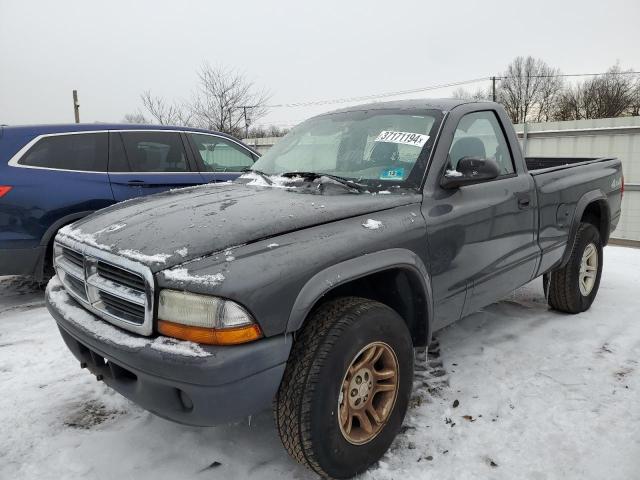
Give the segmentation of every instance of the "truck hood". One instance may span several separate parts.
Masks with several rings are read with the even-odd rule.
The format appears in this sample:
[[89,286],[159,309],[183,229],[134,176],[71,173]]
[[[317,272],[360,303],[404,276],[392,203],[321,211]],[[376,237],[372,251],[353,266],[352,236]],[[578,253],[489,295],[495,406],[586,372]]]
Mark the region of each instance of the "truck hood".
[[304,193],[303,189],[291,189],[251,186],[240,183],[226,183],[181,189],[123,202],[107,208],[60,230],[59,237],[62,241],[66,238],[135,260],[148,266],[155,272],[172,267],[193,259],[289,232],[351,217],[363,215],[421,201],[418,193],[372,194],[368,193],[316,194]]

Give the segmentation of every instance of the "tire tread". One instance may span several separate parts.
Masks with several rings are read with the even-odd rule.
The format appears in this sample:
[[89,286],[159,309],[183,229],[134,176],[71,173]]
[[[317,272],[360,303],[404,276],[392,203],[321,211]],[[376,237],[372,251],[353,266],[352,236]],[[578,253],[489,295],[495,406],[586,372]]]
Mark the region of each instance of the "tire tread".
[[343,332],[355,319],[358,314],[376,305],[382,305],[377,302],[357,297],[345,297],[329,301],[319,307],[312,315],[296,339],[279,389],[273,404],[274,412],[278,433],[285,448],[293,458],[322,477],[329,476],[321,467],[314,455],[310,429],[310,420],[311,400],[320,381],[319,366],[332,352],[332,348]]

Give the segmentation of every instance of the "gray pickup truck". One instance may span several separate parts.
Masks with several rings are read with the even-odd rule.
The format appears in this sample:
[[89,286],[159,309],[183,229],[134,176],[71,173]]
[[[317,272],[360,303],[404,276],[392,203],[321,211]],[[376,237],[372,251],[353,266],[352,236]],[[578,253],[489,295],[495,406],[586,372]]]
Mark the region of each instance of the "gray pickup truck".
[[560,312],[579,313],[589,308],[597,293],[603,265],[602,250],[619,219],[623,185],[621,163],[615,158],[523,158],[515,133],[504,110],[497,103],[444,100],[414,100],[357,106],[311,118],[292,130],[236,181],[182,189],[116,204],[61,230],[54,246],[56,275],[47,287],[47,304],[69,349],[86,368],[118,392],[157,415],[185,424],[205,426],[228,422],[259,411],[272,404],[281,441],[293,457],[320,475],[344,479],[365,470],[384,454],[401,427],[412,389],[414,348],[428,345],[434,332],[542,275],[549,305]]

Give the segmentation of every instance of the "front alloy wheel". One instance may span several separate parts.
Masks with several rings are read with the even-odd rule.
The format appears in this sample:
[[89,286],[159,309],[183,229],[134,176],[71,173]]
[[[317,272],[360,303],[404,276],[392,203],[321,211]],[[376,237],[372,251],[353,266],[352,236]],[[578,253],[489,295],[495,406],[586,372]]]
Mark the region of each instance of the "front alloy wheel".
[[355,357],[348,368],[343,380],[338,402],[339,420],[341,431],[347,441],[355,445],[365,444],[375,438],[385,424],[394,406],[398,390],[398,364],[396,356],[392,349],[386,344],[382,342],[374,342],[363,348]]
[[294,343],[274,405],[277,427],[283,444],[293,458],[323,477],[338,478],[349,478],[364,471],[377,461],[387,450],[400,429],[409,401],[413,379],[413,348],[411,336],[405,322],[393,309],[376,301],[355,297],[344,297],[329,300],[317,308],[306,320]]

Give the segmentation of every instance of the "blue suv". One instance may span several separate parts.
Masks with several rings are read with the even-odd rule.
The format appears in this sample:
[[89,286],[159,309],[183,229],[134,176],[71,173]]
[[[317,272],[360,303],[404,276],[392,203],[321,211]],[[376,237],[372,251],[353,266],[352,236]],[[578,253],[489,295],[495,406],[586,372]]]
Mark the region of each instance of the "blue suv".
[[50,270],[51,244],[56,232],[62,227],[111,204],[135,197],[161,192],[168,189],[235,179],[258,158],[259,154],[231,136],[210,131],[177,127],[123,124],[74,124],[56,125],[0,127],[0,275],[31,275],[41,282]]

